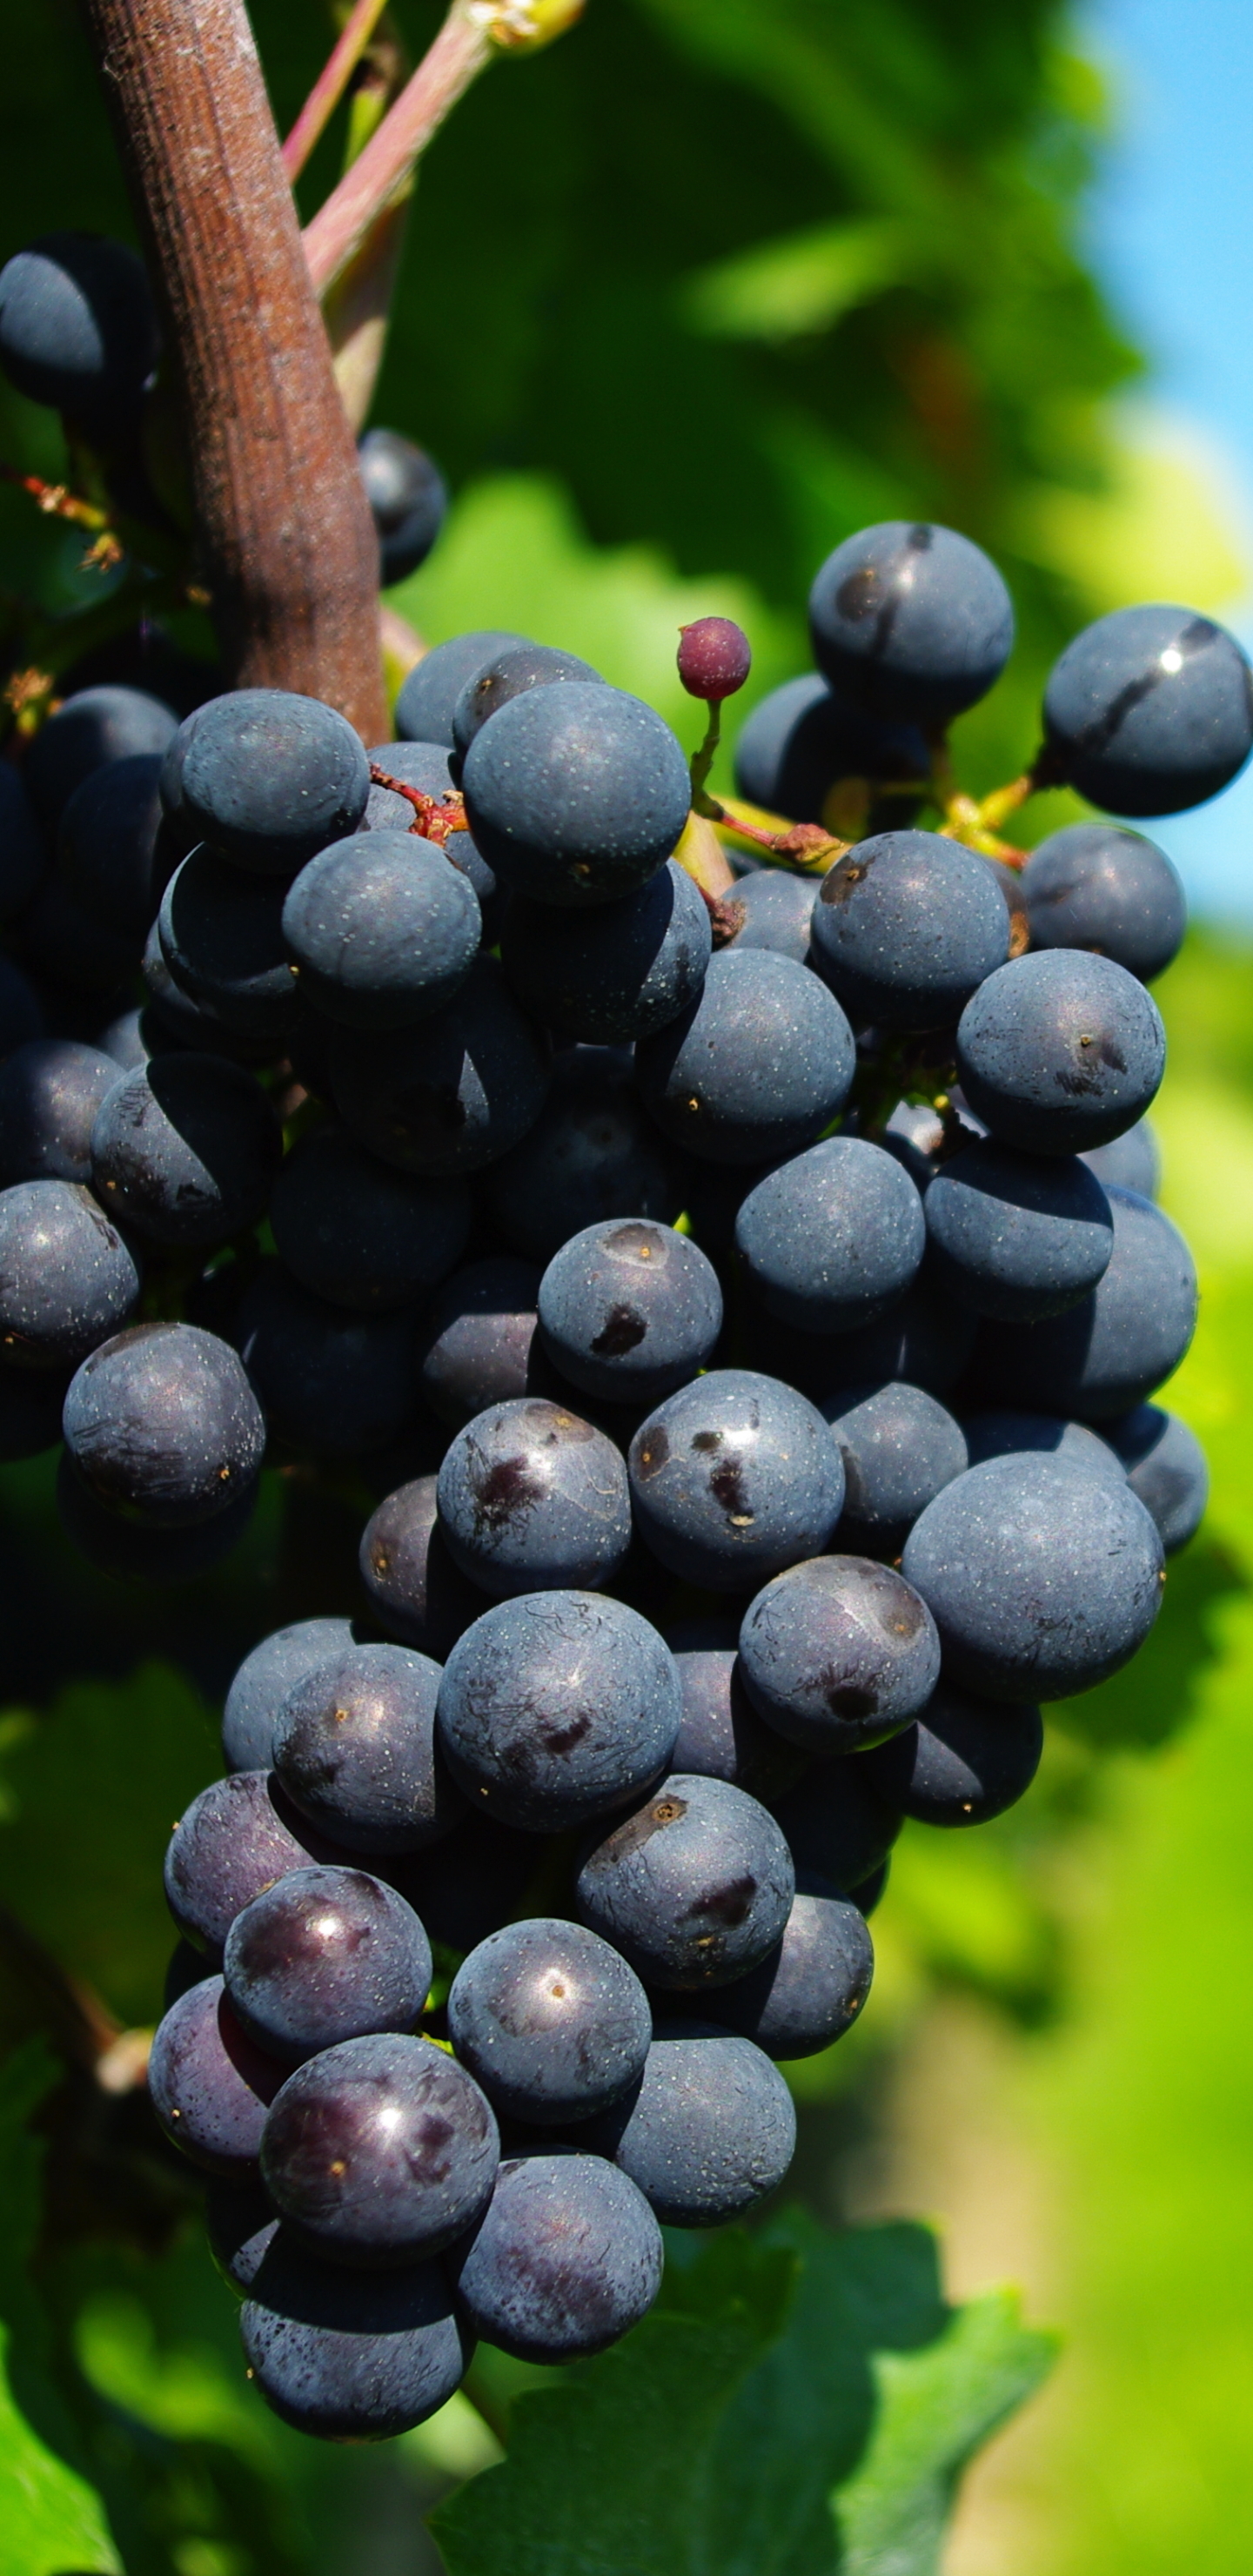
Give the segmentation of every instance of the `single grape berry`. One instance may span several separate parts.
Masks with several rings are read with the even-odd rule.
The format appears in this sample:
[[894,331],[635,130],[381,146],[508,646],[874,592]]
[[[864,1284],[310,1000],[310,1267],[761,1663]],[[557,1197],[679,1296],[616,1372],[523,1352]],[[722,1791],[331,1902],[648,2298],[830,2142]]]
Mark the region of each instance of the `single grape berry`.
[[1107,1269],[1113,1248],[1113,1221],[1104,1189],[1078,1157],[1030,1155],[990,1138],[972,1144],[942,1164],[925,1198],[926,1234],[938,1277],[975,1312],[1008,1321],[1032,1322],[1063,1313],[1090,1293]]
[[147,2076],[148,2095],[160,2125],[175,2146],[202,2169],[237,2184],[255,2180],[266,2117],[283,2079],[283,2068],[245,2033],[230,2005],[221,1976],[210,1976],[190,1987],[166,2012],[151,2043]]
[[601,683],[601,674],[577,656],[534,643],[510,642],[488,654],[479,670],[464,684],[453,711],[452,730],[454,757],[461,761],[484,724],[506,704],[531,689],[561,683]]
[[816,897],[812,877],[791,874],[781,868],[761,868],[739,879],[732,901],[744,918],[729,944],[738,949],[766,948],[805,966],[812,961],[811,926]]
[[797,1153],[810,1144],[846,1103],[855,1068],[854,1036],[840,1006],[813,973],[775,952],[731,947],[712,958],[700,997],[674,1021],[636,1046],[635,1077],[644,1104],[672,1143],[715,1163],[750,1165]]
[[395,1890],[361,1870],[337,1866],[295,1870],[253,1899],[235,1918],[225,1944],[223,1973],[227,1998],[243,2029],[256,2045],[287,2066],[298,2065],[338,2042],[375,2033],[412,2030],[421,2014],[431,1980],[431,1947],[417,1915]]
[[709,908],[689,874],[671,859],[641,889],[621,900],[586,911],[557,911],[553,905],[515,894],[504,909],[500,956],[510,983],[525,1007],[546,1023],[558,1040],[618,1044],[638,1040],[669,1024],[698,999],[713,950]]
[[665,1567],[682,1580],[721,1592],[751,1592],[784,1567],[823,1549],[836,1526],[844,1501],[844,1476],[839,1451],[823,1418],[807,1400],[781,1381],[742,1369],[710,1371],[657,1407],[634,1436],[628,1457],[632,1499],[640,1535]]
[[441,530],[448,506],[448,490],[438,469],[422,448],[395,430],[375,426],[358,440],[358,465],[379,540],[381,586],[388,587],[404,579],[427,559]]
[[1198,1527],[1208,1500],[1209,1480],[1205,1454],[1191,1428],[1177,1416],[1147,1402],[1120,1419],[1105,1424],[1104,1436],[1125,1471],[1128,1484],[1154,1520],[1168,1556],[1186,1544]]
[[147,1238],[165,1247],[212,1247],[255,1224],[264,1213],[281,1158],[281,1129],[268,1095],[247,1068],[206,1052],[159,1056],[123,1078],[105,1095],[93,1126],[91,1144],[93,1187],[103,1207]]
[[173,1831],[165,1856],[164,1885],[169,1908],[182,1937],[213,1960],[220,1960],[234,1916],[264,1889],[293,1870],[341,1857],[290,1803],[274,1774],[259,1769],[238,1772],[212,1783],[191,1802]]
[[160,828],[163,817],[158,785],[162,759],[155,750],[113,760],[90,772],[66,803],[57,837],[57,873],[75,904],[105,932],[143,940],[155,913],[176,852]]
[[1170,965],[1181,944],[1187,924],[1186,898],[1177,872],[1165,854],[1143,836],[1100,823],[1080,823],[1052,833],[1033,850],[1021,875],[1021,898],[1034,948],[1083,948],[1109,957],[1147,983]]
[[1021,956],[989,976],[966,1006],[957,1030],[957,1061],[963,1092],[971,1109],[1003,1143],[1040,1154],[1071,1154],[1106,1143],[1134,1124],[1151,1102],[1162,1080],[1166,1036],[1155,1004],[1139,981],[1111,960],[1079,951],[1052,949]]
[[0,364],[12,384],[29,399],[60,411],[89,436],[108,441],[133,428],[142,393],[156,363],[159,342],[156,318],[144,268],[132,249],[95,233],[60,231],[43,236],[15,254],[0,272]]
[[721,2025],[751,2039],[774,2061],[812,2056],[837,2041],[859,2016],[870,1991],[874,1960],[873,1946],[861,1909],[827,1882],[811,1874],[801,1881],[779,1944],[743,1978],[712,1991],[702,2007]]
[[508,630],[471,630],[430,649],[408,675],[396,701],[395,727],[402,740],[427,746],[437,745],[450,750],[453,745],[452,715],[463,686],[475,676],[492,652],[507,646],[526,643],[527,639]]
[[95,1198],[83,1186],[40,1178],[0,1191],[0,1363],[7,1367],[64,1370],[75,1365],[126,1322],[140,1291],[140,1273],[135,1256]]
[[1162,1173],[1162,1153],[1149,1118],[1145,1117],[1108,1144],[1085,1151],[1081,1157],[1106,1189],[1112,1183],[1154,1201],[1159,1195]]
[[278,1251],[288,1270],[306,1289],[336,1305],[370,1312],[402,1308],[439,1284],[461,1257],[470,1231],[472,1207],[468,1186],[463,1179],[426,1180],[396,1171],[373,1157],[340,1128],[330,1123],[306,1132],[284,1158],[271,1198],[269,1216]]
[[290,877],[327,844],[357,830],[364,815],[370,785],[367,753],[350,724],[334,708],[310,697],[274,688],[246,688],[211,699],[187,716],[167,749],[161,789],[166,809],[189,841],[201,838],[234,864],[267,875]]
[[426,1656],[393,1644],[352,1644],[297,1680],[275,1722],[274,1767],[287,1796],[312,1825],[352,1852],[385,1854],[419,1849],[452,1829],[463,1809],[441,1762],[435,1745],[435,1709],[441,1669]]
[[917,1032],[951,1026],[984,979],[1007,960],[1011,928],[1003,897],[983,858],[950,839],[921,830],[896,830],[861,841],[824,876],[811,915],[813,962],[854,1025]]
[[272,1766],[274,1726],[288,1694],[307,1673],[353,1641],[351,1623],[344,1618],[326,1617],[307,1620],[275,1630],[254,1648],[239,1667],[227,1693],[222,1724],[222,1754],[228,1771],[268,1769]]
[[844,1511],[839,1530],[844,1553],[890,1556],[898,1553],[909,1527],[932,1498],[970,1463],[964,1430],[940,1402],[915,1383],[889,1380],[876,1386],[846,1385],[820,1406],[839,1446],[845,1474]]
[[0,1186],[45,1179],[86,1185],[91,1177],[90,1142],[95,1116],[103,1099],[120,1077],[120,1067],[99,1049],[67,1038],[32,1039],[14,1049],[0,1065]]
[[1241,647],[1220,625],[1181,606],[1144,603],[1101,617],[1072,640],[1055,665],[1046,686],[1043,712],[1048,767],[1092,802],[1133,818],[1174,813],[1197,805],[1216,795],[1242,768],[1253,745],[1253,674]]
[[489,2202],[499,2159],[498,2134],[490,2106],[470,2075],[433,2042],[417,2035],[383,2034],[349,2040],[324,2051],[287,2078],[272,2103],[261,2143],[262,2176],[280,2214],[309,2248],[330,2261],[369,2267],[413,2263],[439,2253],[479,2219]]
[[435,844],[402,830],[376,830],[331,842],[304,866],[289,889],[282,908],[282,934],[301,992],[337,1024],[368,1030],[402,1029],[437,1012],[458,992],[479,950],[482,925],[478,901],[468,876]]
[[165,888],[156,922],[161,951],[176,987],[233,1033],[278,1053],[297,1021],[301,1000],[292,976],[283,935],[282,887],[236,868],[203,843],[182,861]]
[[644,1111],[632,1083],[630,1050],[579,1046],[556,1056],[549,1100],[527,1136],[487,1172],[482,1185],[486,1208],[512,1252],[544,1265],[582,1228],[612,1218],[640,1218],[671,1226],[685,1205],[686,1177],[681,1156],[664,1140]]
[[573,682],[563,686],[533,688],[505,704],[472,742],[464,763],[463,784],[470,830],[486,858],[510,889],[560,907],[594,905],[626,896],[645,883],[670,856],[686,822],[691,794],[687,761],[668,725],[643,701],[601,683]]
[[265,1446],[265,1420],[236,1352],[217,1336],[182,1322],[137,1324],[101,1345],[80,1365],[66,1396],[63,1426],[67,1449],[88,1491],[109,1510],[132,1514],[156,1527],[177,1527],[211,1519],[234,1503],[259,1474]]
[[375,1620],[396,1640],[442,1662],[484,1606],[482,1594],[454,1562],[437,1521],[437,1479],[427,1475],[404,1484],[383,1499],[364,1528],[359,1551],[359,1568]]
[[417,1376],[409,1313],[349,1311],[303,1289],[276,1260],[262,1265],[243,1297],[237,1320],[238,1347],[274,1429],[295,1447],[330,1456],[353,1456],[381,1448],[401,1433],[413,1410]]
[[1098,1424],[1116,1418],[1155,1393],[1179,1365],[1190,1346],[1197,1318],[1198,1286],[1194,1263],[1183,1236],[1158,1207],[1111,1184],[1106,1193],[1113,1224],[1113,1250],[1102,1278],[1090,1295],[1061,1315],[1030,1326],[986,1323],[980,1329],[973,1366],[989,1404],[1024,1406]]
[[478,1944],[455,1975],[448,1999],[448,2032],[459,2061],[468,2067],[499,2114],[550,2128],[590,2116],[620,2096],[642,2071],[651,2038],[651,2015],[645,1991],[628,1963],[597,1934],[577,1924],[545,1917],[508,1925]]
[[781,1936],[794,1893],[794,1870],[783,1832],[764,1805],[726,1781],[701,1775],[670,1773],[653,1795],[585,1855],[575,1883],[580,1917],[622,1953],[650,1985],[681,1991],[726,1984],[756,1964]]
[[796,2114],[788,2087],[772,2061],[752,2041],[705,2021],[659,2023],[642,2078],[622,2102],[587,2125],[586,2141],[633,2179],[663,2224],[687,2227],[715,2227],[746,2212],[780,2184],[791,2163],[796,2139]]
[[879,718],[941,727],[988,692],[1008,659],[1014,632],[1012,605],[1001,575],[983,551],[961,534],[939,525],[898,521],[874,525],[845,540],[820,568],[810,592],[810,621],[814,655],[834,692]]
[[937,1497],[918,1520],[905,1545],[902,1572],[928,1605],[939,1632],[947,1677],[981,1695],[1034,1703],[1083,1691],[1124,1665],[1144,1641],[1161,1607],[1162,1543],[1150,1515],[1135,1495],[1058,1456],[1012,1454],[973,1468]]
[[538,1323],[537,1308],[540,1269],[528,1260],[497,1256],[468,1265],[448,1278],[429,1305],[417,1349],[423,1397],[440,1421],[455,1429],[493,1405],[523,1397],[531,1385]]
[[748,678],[752,661],[751,647],[742,629],[731,619],[710,615],[681,627],[677,663],[680,680],[690,695],[711,703],[720,702],[740,691]]
[[562,1375],[587,1394],[614,1402],[651,1405],[694,1377],[710,1358],[722,1327],[723,1297],[714,1266],[690,1240],[665,1227],[637,1219],[592,1226],[569,1239],[549,1264],[540,1283],[538,1311],[542,1343]]
[[179,722],[170,706],[146,692],[122,685],[104,683],[71,693],[41,727],[29,746],[23,765],[23,780],[48,843],[55,843],[61,821],[77,788],[90,775],[106,765],[140,754],[165,754]]
[[458,2388],[471,2354],[473,2340],[457,2318],[445,2269],[438,2261],[411,2262],[391,2272],[338,2270],[311,2257],[281,2227],[252,2274],[239,2321],[248,2373],[273,2413],[302,2433],[347,2444],[385,2440],[411,2430],[442,2407]]
[[595,2154],[538,2151],[503,2161],[489,2208],[456,2272],[458,2305],[470,2326],[494,2345],[522,2360],[553,2365],[590,2357],[616,2342],[649,2310],[660,2286],[665,2251],[656,2216],[629,2176]]
[[760,1716],[790,1741],[817,1755],[852,1753],[883,1739],[913,1718],[934,1689],[940,1670],[940,1644],[932,1614],[911,1584],[889,1566],[854,1556],[819,1556],[779,1574],[750,1603],[740,1631],[740,1663],[745,1687]]
[[679,1727],[680,1695],[673,1659],[656,1630],[627,1604],[587,1592],[556,1590],[522,1596],[489,1609],[454,1646],[445,1667],[437,1705],[440,1739],[454,1777],[477,1810],[528,1833],[550,1833],[583,1824],[638,1799],[665,1768]]
[[331,1054],[331,1087],[345,1125],[367,1149],[389,1164],[434,1178],[475,1171],[494,1161],[530,1129],[543,1106],[549,1079],[548,1037],[516,1006],[497,960],[480,955],[451,999],[424,1021],[393,1031],[338,1027]]
[[736,1220],[735,1241],[748,1278],[766,1310],[782,1322],[812,1333],[837,1335],[871,1323],[901,1296],[917,1274],[927,1242],[921,1197],[901,1164],[881,1147],[858,1137],[827,1138],[767,1175],[743,1200]]
[[794,1777],[801,1766],[789,1747],[760,1719],[743,1686],[737,1655],[738,1622],[733,1618],[683,1621],[668,1633],[682,1692],[682,1719],[671,1757],[673,1770],[728,1780],[765,1804]]
[[532,1395],[479,1413],[451,1440],[440,1469],[437,1488],[440,1523],[449,1553],[465,1575],[489,1593],[505,1597],[557,1588],[590,1589],[611,1581],[624,1564],[631,1537],[630,1499],[625,1464],[615,1443],[566,1406]]
[[1038,1706],[980,1699],[948,1682],[941,1682],[913,1724],[866,1756],[873,1781],[886,1800],[917,1821],[935,1826],[959,1828],[984,1822],[1005,1811],[1025,1793],[1038,1769],[1043,1743],[1043,1723]]

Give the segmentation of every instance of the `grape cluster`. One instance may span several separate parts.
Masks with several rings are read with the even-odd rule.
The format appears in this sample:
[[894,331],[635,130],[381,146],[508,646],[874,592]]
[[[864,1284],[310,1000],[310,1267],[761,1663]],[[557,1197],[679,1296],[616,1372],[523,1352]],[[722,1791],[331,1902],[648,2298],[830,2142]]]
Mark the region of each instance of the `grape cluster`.
[[[231,691],[178,711],[118,684],[73,692],[0,775],[0,892],[12,953],[0,973],[0,1455],[63,1443],[59,1504],[70,1535],[101,1566],[171,1580],[214,1562],[247,1521],[264,1455],[319,1461],[378,1498],[360,1539],[361,1599],[262,1640],[234,1678],[223,1720],[224,1775],[181,1818],[165,1866],[179,1946],[149,2074],[157,2118],[207,2180],[209,2230],[260,2392],[290,2421],[331,2438],[379,2437],[420,2421],[457,2386],[477,2335],[533,2361],[599,2352],[646,2312],[661,2277],[660,2223],[707,2227],[751,2208],[788,2170],[795,2122],[780,2063],[828,2047],[860,2013],[872,1980],[871,1913],[903,1818],[958,1829],[999,1814],[1028,1788],[1041,1752],[1041,1703],[1090,1688],[1136,1653],[1205,1500],[1205,1464],[1186,1426],[1151,1401],[1189,1346],[1197,1294],[1188,1248],[1154,1202],[1163,1027],[1147,986],[1176,951],[1185,923],[1177,876],[1150,839],[1103,819],[1067,825],[1027,855],[998,836],[1031,787],[1066,782],[1125,817],[1166,813],[1215,793],[1253,745],[1250,669],[1223,630],[1174,607],[1119,612],[1076,638],[1050,678],[1033,769],[980,807],[944,785],[943,729],[998,677],[1013,640],[1009,596],[987,556],[948,529],[892,523],[851,537],[819,571],[810,604],[816,669],[760,703],[739,736],[736,806],[705,792],[718,709],[748,675],[746,640],[723,619],[684,630],[679,671],[712,728],[692,764],[661,717],[577,658],[507,632],[468,633],[426,654],[400,692],[395,741],[367,750],[332,708],[276,690]],[[385,545],[425,543],[439,495],[378,439],[363,461]],[[0,359],[40,389],[25,269],[0,276]],[[691,812],[741,826],[731,891],[707,892],[692,850]],[[118,325],[128,402],[145,348]]]

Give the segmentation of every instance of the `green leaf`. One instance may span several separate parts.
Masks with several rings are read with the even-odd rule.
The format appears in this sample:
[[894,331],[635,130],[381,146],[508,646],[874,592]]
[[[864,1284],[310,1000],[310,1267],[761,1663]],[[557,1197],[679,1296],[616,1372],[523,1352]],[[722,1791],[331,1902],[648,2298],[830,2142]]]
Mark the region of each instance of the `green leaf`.
[[619,2348],[514,2404],[508,2459],[461,2490],[431,2518],[450,2576],[838,2576],[924,2576],[961,2467],[981,2438],[1031,2390],[1049,2363],[1050,2339],[1021,2329],[1007,2294],[955,2312],[943,2303],[931,2233],[907,2224],[831,2234],[801,2213],[788,2213],[754,2238],[733,2230],[710,2240],[674,2239],[660,2306]]
[[7,2061],[0,2091],[0,2195],[6,2215],[0,2238],[0,2576],[120,2576],[121,2564],[109,2535],[100,2498],[77,2462],[77,2445],[70,2417],[48,2371],[48,2327],[24,2269],[38,2226],[40,2146],[28,2133],[27,2121],[55,2080],[55,2063],[40,2043],[32,2043]]
[[904,225],[872,220],[816,227],[766,244],[695,274],[681,292],[681,308],[693,328],[709,335],[777,340],[824,329],[910,271],[916,256],[913,237]]

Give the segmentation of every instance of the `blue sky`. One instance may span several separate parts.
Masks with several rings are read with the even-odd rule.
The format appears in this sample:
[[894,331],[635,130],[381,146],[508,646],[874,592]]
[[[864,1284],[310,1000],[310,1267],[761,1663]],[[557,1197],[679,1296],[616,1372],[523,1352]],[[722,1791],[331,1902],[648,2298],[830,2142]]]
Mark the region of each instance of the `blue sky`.
[[[1114,303],[1153,362],[1152,394],[1223,453],[1253,522],[1253,7],[1250,0],[1090,0],[1077,20],[1080,47],[1104,68],[1111,85],[1115,127],[1089,211],[1087,250]],[[1253,921],[1253,771],[1198,814],[1150,828],[1181,868],[1196,907]],[[1235,622],[1247,647],[1253,646],[1252,601]]]

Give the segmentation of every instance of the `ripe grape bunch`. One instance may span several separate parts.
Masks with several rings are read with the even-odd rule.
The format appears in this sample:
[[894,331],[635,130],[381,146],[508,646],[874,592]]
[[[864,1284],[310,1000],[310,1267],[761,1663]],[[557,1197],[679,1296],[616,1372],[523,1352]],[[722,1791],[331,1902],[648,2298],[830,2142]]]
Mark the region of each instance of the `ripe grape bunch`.
[[[1206,1498],[1204,1459],[1185,1424],[1150,1402],[1189,1346],[1197,1291],[1187,1246],[1155,1203],[1163,1026],[1148,989],[1183,937],[1182,890],[1163,852],[1121,821],[1071,822],[1025,853],[1001,834],[1035,789],[1063,784],[1124,819],[1177,812],[1217,793],[1253,745],[1253,674],[1223,629],[1170,605],[1104,616],[1066,648],[1046,685],[1042,748],[1020,780],[979,802],[952,782],[945,729],[998,678],[1013,641],[1009,595],[989,558],[953,530],[892,523],[851,536],[818,571],[810,603],[816,669],[759,703],[738,738],[736,798],[708,791],[721,707],[749,675],[746,638],[713,617],[683,631],[679,674],[709,718],[692,760],[657,713],[573,656],[505,631],[465,633],[425,654],[399,694],[395,741],[367,750],[331,707],[277,690],[228,691],[185,715],[117,683],[71,693],[0,774],[0,889],[14,953],[0,968],[0,1452],[28,1456],[62,1438],[59,1503],[69,1536],[105,1569],[176,1580],[220,1558],[247,1522],[263,1458],[312,1461],[380,1496],[360,1539],[361,1599],[263,1638],[236,1673],[222,1724],[225,1770],[174,1829],[165,1884],[180,1938],[148,2075],[156,2117],[206,2179],[208,2227],[259,2391],[289,2421],[326,2438],[380,2438],[420,2422],[458,2386],[477,2336],[540,2363],[600,2352],[647,2312],[662,2276],[661,2224],[706,2228],[750,2210],[788,2171],[796,2127],[781,2064],[831,2046],[861,2013],[872,1979],[871,1914],[903,1819],[959,1830],[1004,1812],[1033,1779],[1046,1703],[1090,1688],[1137,1652]],[[386,441],[375,460],[382,535],[427,508],[430,488]]]

